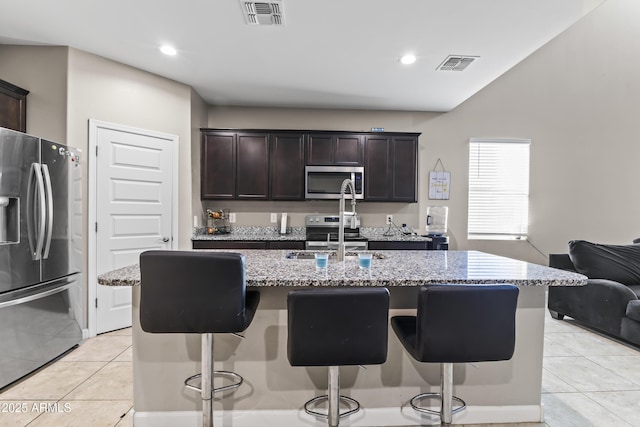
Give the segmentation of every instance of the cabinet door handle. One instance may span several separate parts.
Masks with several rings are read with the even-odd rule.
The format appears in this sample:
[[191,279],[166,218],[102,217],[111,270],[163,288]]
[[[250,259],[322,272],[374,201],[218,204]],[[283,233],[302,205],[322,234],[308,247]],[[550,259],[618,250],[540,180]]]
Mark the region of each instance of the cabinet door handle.
[[160,240],[164,243],[166,243],[170,241],[170,238],[168,237],[164,237]]

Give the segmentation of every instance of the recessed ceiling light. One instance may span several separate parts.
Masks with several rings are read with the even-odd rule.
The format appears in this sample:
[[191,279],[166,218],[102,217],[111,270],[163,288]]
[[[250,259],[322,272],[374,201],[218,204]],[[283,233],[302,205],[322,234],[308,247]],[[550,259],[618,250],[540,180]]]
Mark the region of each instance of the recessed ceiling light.
[[164,54],[170,56],[175,56],[177,53],[176,49],[168,45],[163,45],[162,47],[161,45],[160,51]]
[[406,54],[408,55],[405,55],[400,58],[400,62],[405,65],[409,65],[415,63],[417,59],[415,55],[410,54]]

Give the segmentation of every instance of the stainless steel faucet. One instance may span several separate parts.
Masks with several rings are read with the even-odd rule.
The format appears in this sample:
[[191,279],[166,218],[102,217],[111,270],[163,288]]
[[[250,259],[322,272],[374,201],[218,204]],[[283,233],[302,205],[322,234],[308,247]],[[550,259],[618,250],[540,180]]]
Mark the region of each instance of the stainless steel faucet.
[[341,184],[339,204],[339,219],[338,242],[337,257],[338,261],[344,261],[345,254],[344,231],[345,201],[345,194],[348,186],[352,196],[351,202],[352,212],[349,214],[353,216],[351,222],[351,228],[356,228],[356,223],[355,218],[356,212],[355,207],[356,203],[354,186],[352,180],[347,178]]

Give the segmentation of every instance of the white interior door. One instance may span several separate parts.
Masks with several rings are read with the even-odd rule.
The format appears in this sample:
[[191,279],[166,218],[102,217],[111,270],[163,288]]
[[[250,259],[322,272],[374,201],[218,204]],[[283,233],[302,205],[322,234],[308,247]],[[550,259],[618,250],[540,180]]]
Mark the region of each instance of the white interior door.
[[[96,154],[96,275],[119,268],[139,263],[139,253],[152,249],[172,249],[173,155],[176,141],[155,133],[146,133],[136,129],[98,126],[96,132],[97,149]],[[132,316],[132,293],[130,287],[116,287],[104,286],[96,283],[96,334],[131,326]]]

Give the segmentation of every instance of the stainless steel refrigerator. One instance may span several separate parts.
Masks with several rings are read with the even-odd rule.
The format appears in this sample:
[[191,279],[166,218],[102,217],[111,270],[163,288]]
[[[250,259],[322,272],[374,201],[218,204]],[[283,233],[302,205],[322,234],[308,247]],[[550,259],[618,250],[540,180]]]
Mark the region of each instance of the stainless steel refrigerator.
[[11,130],[0,128],[0,389],[32,372],[78,344],[82,340],[83,310],[81,279],[82,245],[81,167],[79,151],[66,146]]

